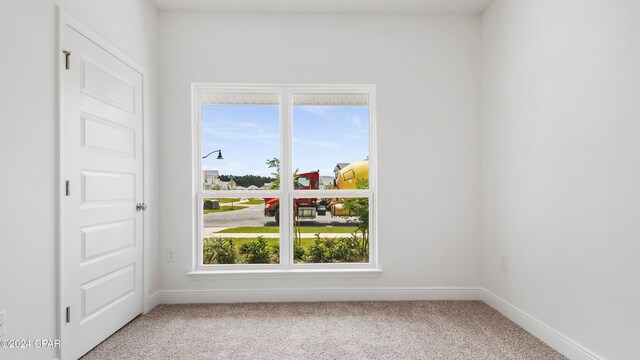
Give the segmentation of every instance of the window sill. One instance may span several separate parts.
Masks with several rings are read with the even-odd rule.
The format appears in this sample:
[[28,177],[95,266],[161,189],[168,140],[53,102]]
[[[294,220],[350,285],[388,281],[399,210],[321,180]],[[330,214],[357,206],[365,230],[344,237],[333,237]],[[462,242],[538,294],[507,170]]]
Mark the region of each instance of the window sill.
[[329,278],[352,277],[374,277],[383,275],[383,270],[378,268],[345,268],[323,269],[314,268],[312,269],[252,269],[244,270],[240,269],[218,270],[198,270],[186,273],[187,277],[191,280],[231,279],[260,279],[273,278],[277,279],[296,278]]

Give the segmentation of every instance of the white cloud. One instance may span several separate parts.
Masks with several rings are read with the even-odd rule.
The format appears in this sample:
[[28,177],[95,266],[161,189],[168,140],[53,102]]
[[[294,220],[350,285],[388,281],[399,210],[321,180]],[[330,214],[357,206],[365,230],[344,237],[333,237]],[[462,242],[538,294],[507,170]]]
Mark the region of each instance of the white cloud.
[[349,121],[357,127],[360,128],[362,127],[362,119],[361,117],[357,115],[352,115],[354,116],[349,116]]

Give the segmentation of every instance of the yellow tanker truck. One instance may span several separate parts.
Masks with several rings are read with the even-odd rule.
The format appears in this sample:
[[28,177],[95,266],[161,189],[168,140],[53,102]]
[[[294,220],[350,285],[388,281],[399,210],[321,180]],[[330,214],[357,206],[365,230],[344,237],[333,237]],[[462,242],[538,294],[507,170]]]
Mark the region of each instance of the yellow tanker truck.
[[[340,190],[352,190],[357,189],[358,180],[368,179],[369,175],[369,160],[365,160],[352,163],[340,170],[340,171],[336,180],[336,187]],[[332,216],[352,216],[355,215],[344,209],[344,203],[342,199],[332,198],[329,203],[330,212]]]

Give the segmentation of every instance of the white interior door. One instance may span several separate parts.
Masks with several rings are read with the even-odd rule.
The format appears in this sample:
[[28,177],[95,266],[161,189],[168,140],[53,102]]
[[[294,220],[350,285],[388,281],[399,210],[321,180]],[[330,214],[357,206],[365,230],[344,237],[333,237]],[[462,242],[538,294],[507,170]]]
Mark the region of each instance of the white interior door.
[[62,177],[68,181],[68,192],[63,188],[62,238],[61,243],[61,280],[63,307],[67,307],[68,317],[64,325],[63,353],[64,359],[74,359],[81,356],[142,312],[142,262],[143,212],[136,209],[138,203],[143,203],[142,75],[70,27],[65,25],[62,43],[62,48],[69,53],[62,65]]

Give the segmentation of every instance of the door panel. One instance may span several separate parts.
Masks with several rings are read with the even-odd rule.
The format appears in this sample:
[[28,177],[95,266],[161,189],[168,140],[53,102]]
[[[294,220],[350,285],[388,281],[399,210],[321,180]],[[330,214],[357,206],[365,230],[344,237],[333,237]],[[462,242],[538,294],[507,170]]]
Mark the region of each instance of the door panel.
[[70,322],[65,324],[64,358],[73,359],[80,357],[142,312],[142,262],[143,212],[136,210],[136,203],[143,203],[142,193],[142,76],[134,70],[67,25],[63,37],[63,49],[71,52],[70,68],[63,70],[62,81],[63,114],[62,165],[64,178],[70,181],[70,194],[64,198],[61,277],[64,305],[70,307]]
[[124,250],[135,246],[135,222],[131,220],[127,220],[87,227],[81,229],[82,235],[81,240],[82,256],[81,261],[91,260],[97,257],[104,256],[118,250]]
[[135,263],[124,267],[111,273],[104,275],[81,286],[83,302],[82,317],[83,321],[93,314],[112,304],[115,300],[134,293],[135,291]]
[[100,101],[117,107],[129,113],[133,113],[135,106],[135,86],[119,76],[117,72],[112,69],[108,69],[101,66],[83,56],[80,57],[81,65],[81,79],[82,83],[81,88],[82,93],[93,97]]
[[82,114],[82,146],[87,150],[92,150],[96,152],[101,152],[107,155],[117,155],[131,158],[135,157],[135,130],[129,127],[122,126],[116,123],[87,114]]
[[98,202],[135,202],[136,197],[135,188],[136,177],[134,173],[118,173],[102,171],[81,171],[82,179],[82,197],[83,201],[82,205]]

